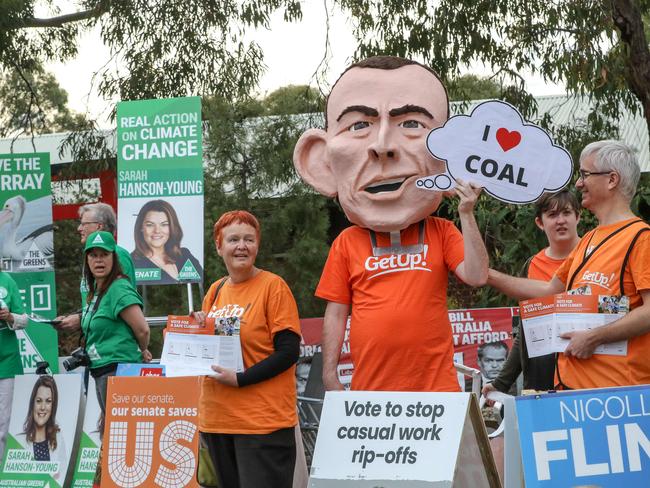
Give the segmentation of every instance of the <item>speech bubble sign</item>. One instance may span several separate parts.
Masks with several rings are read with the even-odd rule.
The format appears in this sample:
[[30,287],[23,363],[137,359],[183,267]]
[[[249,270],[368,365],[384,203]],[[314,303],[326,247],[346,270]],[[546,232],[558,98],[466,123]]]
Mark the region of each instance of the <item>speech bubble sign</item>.
[[550,136],[541,128],[525,121],[516,108],[506,102],[493,100],[481,103],[468,115],[458,115],[449,119],[444,126],[431,131],[427,138],[427,147],[433,156],[446,162],[446,172],[417,179],[416,186],[424,190],[445,191],[453,188],[456,178],[482,185],[487,193],[506,203],[523,204],[534,202],[545,192],[555,192],[567,185],[572,175],[572,158],[565,149],[555,144]]

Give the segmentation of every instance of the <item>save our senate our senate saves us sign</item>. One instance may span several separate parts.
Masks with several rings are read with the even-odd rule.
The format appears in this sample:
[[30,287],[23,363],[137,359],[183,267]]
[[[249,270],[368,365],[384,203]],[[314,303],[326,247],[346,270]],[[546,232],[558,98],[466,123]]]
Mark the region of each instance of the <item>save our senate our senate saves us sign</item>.
[[136,279],[139,284],[169,284],[201,282],[203,272],[203,182],[201,104],[200,97],[179,98],[120,102],[117,108],[118,155],[118,244],[130,251],[134,262]]

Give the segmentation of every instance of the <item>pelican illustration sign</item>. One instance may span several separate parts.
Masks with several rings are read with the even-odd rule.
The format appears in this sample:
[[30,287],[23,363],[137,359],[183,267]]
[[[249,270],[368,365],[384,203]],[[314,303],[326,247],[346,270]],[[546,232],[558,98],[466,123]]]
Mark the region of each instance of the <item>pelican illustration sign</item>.
[[[48,319],[53,319],[56,315],[52,218],[52,203],[49,153],[16,153],[12,154],[0,154],[0,246],[1,265],[3,270],[10,273],[18,285],[27,312]],[[30,321],[28,328],[17,332],[24,370],[27,374],[35,372],[37,361],[48,361],[53,371],[57,371],[58,364],[57,337],[56,332],[51,326]]]

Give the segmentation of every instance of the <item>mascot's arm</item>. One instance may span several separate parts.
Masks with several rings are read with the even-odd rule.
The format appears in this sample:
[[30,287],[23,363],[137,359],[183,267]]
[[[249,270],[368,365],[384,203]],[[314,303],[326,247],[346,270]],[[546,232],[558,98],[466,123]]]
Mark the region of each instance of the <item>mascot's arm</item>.
[[482,188],[478,187],[474,187],[471,183],[465,183],[461,180],[457,180],[455,191],[460,200],[458,206],[458,210],[461,224],[461,228],[464,244],[464,261],[456,268],[455,273],[463,282],[471,286],[482,286],[486,284],[488,275],[488,255],[476,222],[474,214],[474,209]]
[[338,378],[337,368],[345,333],[345,328],[350,307],[349,304],[343,304],[329,301],[327,305],[324,318],[322,342],[323,360],[323,383],[326,390],[343,390],[344,388]]
[[548,282],[532,279],[511,276],[489,268],[488,284],[510,297],[520,300],[546,296],[564,292],[566,287],[556,275]]

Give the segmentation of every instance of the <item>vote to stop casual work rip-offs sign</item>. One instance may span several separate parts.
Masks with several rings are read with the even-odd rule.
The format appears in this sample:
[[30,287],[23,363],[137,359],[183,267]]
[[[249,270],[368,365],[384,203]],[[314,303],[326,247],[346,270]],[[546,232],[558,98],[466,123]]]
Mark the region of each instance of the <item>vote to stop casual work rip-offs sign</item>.
[[457,486],[498,486],[498,480],[487,442],[487,438],[476,401],[470,394],[457,393],[374,392],[327,392],[325,399],[311,472],[310,488],[368,487],[404,487],[415,488]]

